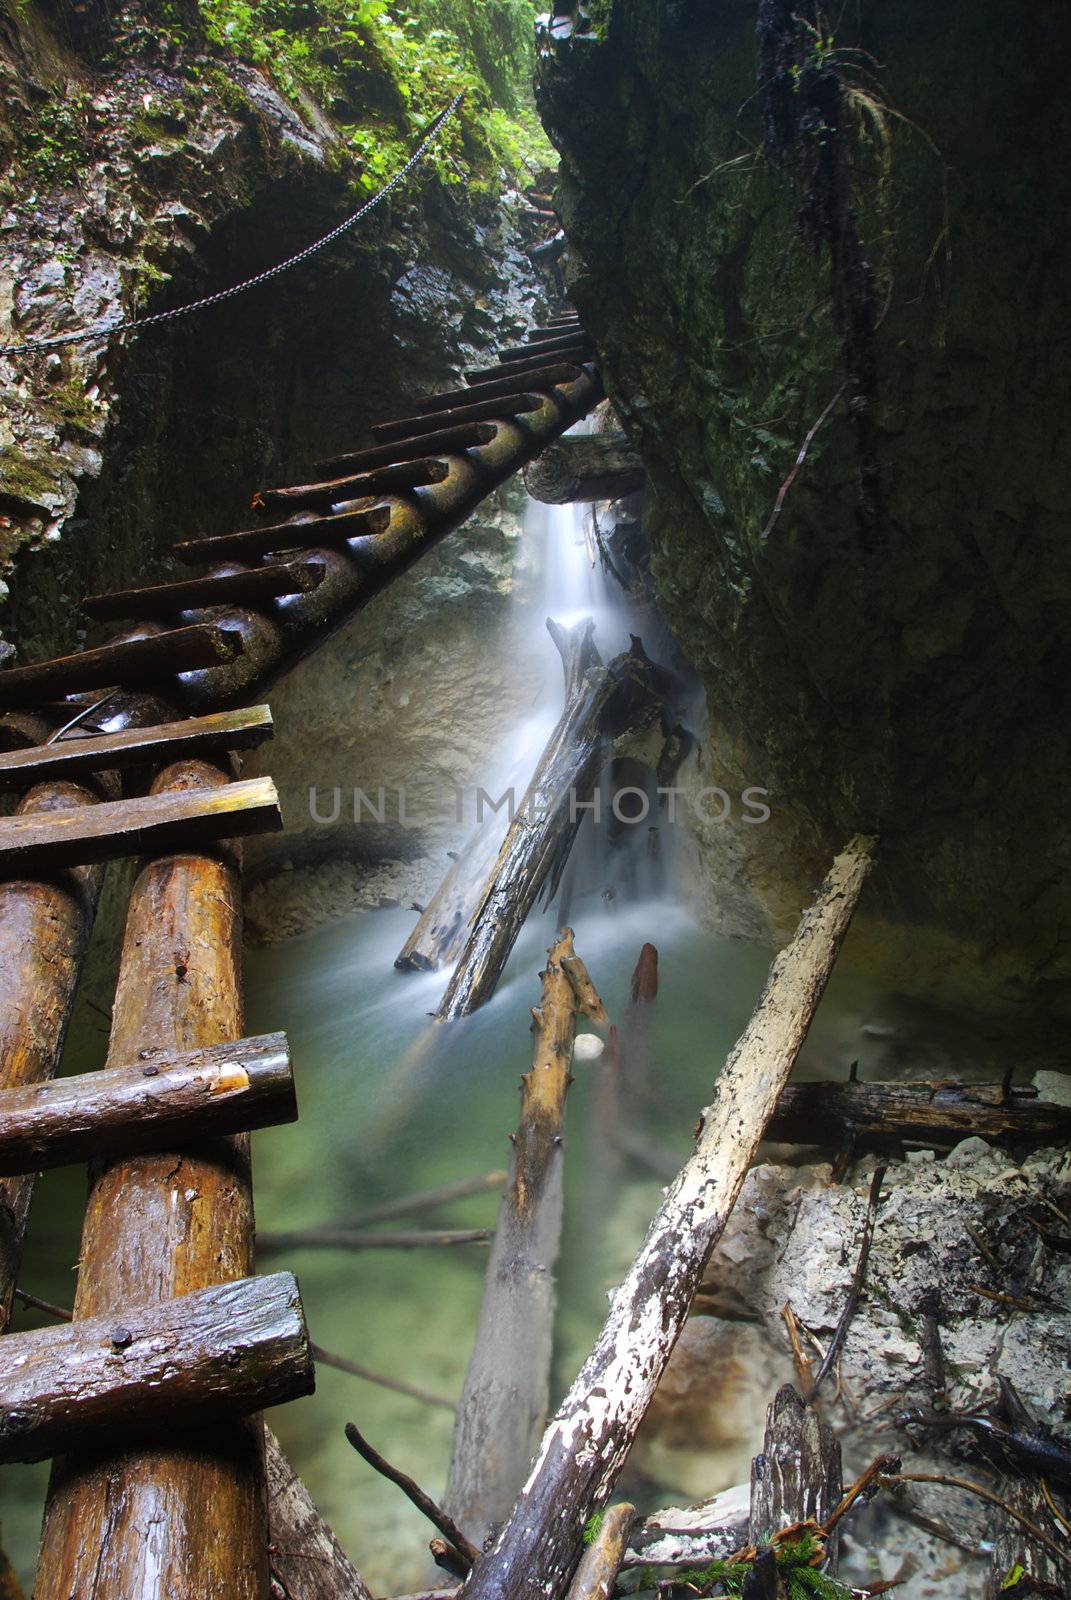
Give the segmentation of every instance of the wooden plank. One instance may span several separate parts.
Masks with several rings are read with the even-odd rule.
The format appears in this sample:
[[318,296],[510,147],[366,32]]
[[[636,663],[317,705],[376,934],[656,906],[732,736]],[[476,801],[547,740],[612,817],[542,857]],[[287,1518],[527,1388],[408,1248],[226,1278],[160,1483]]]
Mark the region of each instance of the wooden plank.
[[110,734],[89,734],[77,729],[55,743],[36,745],[0,755],[0,789],[21,789],[35,783],[63,779],[77,779],[94,772],[124,770],[219,751],[245,750],[257,747],[273,736],[273,723],[269,706],[262,705]]
[[468,403],[460,404],[441,415],[417,415],[375,426],[372,430],[375,439],[384,443],[428,433],[443,425],[452,426],[466,422],[512,418],[527,411],[537,411],[546,401],[546,395],[524,391],[516,391],[500,396],[485,397],[469,395]]
[[356,538],[373,537],[385,532],[390,522],[391,511],[389,505],[377,505],[316,518],[304,518],[233,533],[180,542],[174,546],[174,554],[181,560],[190,564],[207,563],[234,558],[247,559],[283,551],[336,547]]
[[[432,451],[441,456],[456,453],[493,442],[497,431],[494,423],[480,421],[465,423],[383,445],[366,448],[345,457],[348,465],[363,472],[388,464],[408,461]],[[324,470],[331,470],[331,460],[320,464]]]
[[270,778],[243,780],[218,788],[193,789],[105,803],[85,810],[57,811],[46,815],[30,812],[0,820],[0,873],[7,878],[126,857],[190,849],[228,838],[281,830],[282,822],[277,793]]
[[[254,509],[261,512],[310,509],[327,510],[333,505],[365,498],[384,496],[443,481],[449,471],[441,459],[418,452],[416,458],[383,464],[355,475],[340,476],[326,481],[261,490],[254,495],[252,503]],[[340,458],[346,465],[359,458],[354,456]]]
[[[511,375],[425,398],[418,403],[421,415],[447,411],[470,400],[494,398],[513,394],[517,387],[516,377]],[[559,384],[575,381],[581,374],[580,366],[568,363],[553,363],[525,372],[524,387],[535,391],[547,391]]]
[[59,695],[118,685],[130,687],[159,682],[182,672],[204,669],[234,661],[243,651],[241,635],[211,622],[164,631],[145,637],[113,641],[103,646],[72,655],[0,672],[0,706],[28,705]]
[[255,609],[279,596],[310,592],[322,582],[323,568],[310,563],[295,561],[165,584],[141,589],[131,589],[86,597],[82,603],[87,615],[96,620],[110,620],[172,617],[183,611],[222,605],[246,606]]
[[297,1120],[297,1105],[290,1057],[285,1035],[276,1033],[186,1052],[161,1052],[138,1062],[50,1082],[0,1091],[0,1176],[19,1175],[95,1159],[109,1159],[155,1149],[180,1149],[187,1143]]
[[243,1278],[155,1304],[125,1308],[117,1315],[87,1318],[57,1327],[7,1336],[0,1343],[0,1463],[38,1461],[73,1448],[95,1448],[109,1442],[129,1443],[164,1432],[169,1437],[225,1419],[236,1418],[311,1393],[315,1386],[314,1367],[298,1286],[292,1274],[283,1272],[260,1277]]
[[[525,350],[522,356],[510,361],[501,361],[490,367],[466,371],[464,376],[466,384],[471,386],[508,376],[519,382],[527,382],[530,374],[546,363],[547,353]],[[557,361],[584,365],[591,362],[593,358],[589,339],[575,339],[567,347],[553,350],[553,357]]]

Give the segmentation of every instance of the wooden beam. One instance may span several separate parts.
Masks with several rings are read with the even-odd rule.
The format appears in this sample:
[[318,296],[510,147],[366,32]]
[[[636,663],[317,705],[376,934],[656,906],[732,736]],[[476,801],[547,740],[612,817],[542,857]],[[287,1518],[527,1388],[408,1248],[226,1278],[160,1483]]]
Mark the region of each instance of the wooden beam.
[[188,1052],[160,1053],[134,1063],[48,1083],[0,1090],[0,1176],[28,1173],[96,1159],[111,1159],[150,1150],[177,1149],[188,1143],[293,1121],[298,1117],[291,1061],[285,1035],[277,1033]]
[[294,551],[319,547],[330,548],[344,546],[352,539],[373,537],[385,532],[390,522],[390,506],[378,505],[316,518],[305,518],[227,534],[180,542],[173,547],[178,559],[191,564],[207,563],[227,559],[249,559],[282,551]]
[[[401,458],[368,470],[365,462],[365,470],[319,482],[260,490],[253,496],[252,507],[259,512],[313,510],[328,510],[331,506],[357,500],[407,492],[415,488],[442,482],[448,474],[448,467],[440,458],[416,452],[416,459]],[[360,463],[368,452],[341,458],[342,464]]]
[[167,850],[192,849],[228,838],[281,830],[282,822],[275,785],[266,777],[235,782],[223,788],[208,787],[103,803],[93,809],[54,812],[45,817],[31,812],[0,820],[0,872],[5,876],[21,876]]
[[793,939],[777,957],[751,1019],[715,1081],[713,1100],[700,1117],[695,1149],[669,1187],[627,1276],[615,1294],[602,1333],[544,1437],[524,1489],[497,1540],[463,1587],[464,1600],[561,1600],[582,1550],[583,1530],[591,1514],[607,1503],[687,1317],[710,1253],[720,1237],[757,1151],[780,1090],[788,1079],[834,965],[872,863],[873,841],[856,837],[836,859],[812,906],[804,913]]
[[501,361],[487,368],[467,370],[464,375],[466,384],[472,386],[510,376],[515,382],[527,382],[530,376],[544,365],[549,357],[558,362],[581,365],[589,364],[592,360],[591,342],[585,338],[572,340],[562,348],[555,348],[552,352],[524,349],[516,359]]
[[[444,427],[385,445],[370,447],[351,454],[345,458],[347,465],[364,473],[387,463],[405,462],[432,451],[440,456],[454,454],[493,442],[497,432],[494,422],[471,421],[451,427]],[[333,463],[329,460],[322,464],[324,470],[330,470]]]
[[[517,378],[511,375],[425,398],[419,402],[420,414],[443,413],[474,399],[490,399],[514,394],[517,387]],[[526,371],[524,378],[525,388],[535,391],[551,390],[555,385],[575,381],[581,374],[580,366],[568,363],[554,363]]]
[[[36,1600],[66,1600],[78,1593],[99,1600],[148,1600],[148,1595],[215,1596],[229,1600],[266,1600],[269,1588],[262,1424],[254,1420],[223,1423],[180,1440],[166,1433],[143,1447],[70,1451],[53,1469],[44,1521]],[[248,1135],[202,1142],[180,1154],[164,1152],[93,1164],[83,1228],[74,1309],[76,1319],[99,1317],[121,1322],[130,1303],[161,1302],[253,1273],[253,1216]],[[236,858],[232,851],[185,852],[153,858],[140,868],[131,892],[113,1012],[108,1067],[139,1061],[143,1050],[187,1050],[242,1038],[241,897]],[[167,793],[191,784],[225,786],[227,777],[206,763],[184,761],[165,770],[154,782],[154,792]]]
[[323,567],[306,561],[294,561],[143,588],[126,590],[86,597],[82,606],[89,616],[98,621],[173,617],[182,611],[202,609],[213,606],[242,605],[256,609],[282,595],[311,592],[323,579]]
[[162,681],[182,672],[199,670],[232,662],[243,652],[240,634],[210,622],[133,638],[115,640],[103,646],[67,656],[0,672],[0,706],[31,705],[55,695],[67,695],[90,689],[120,685],[129,688]]
[[37,782],[79,778],[91,773],[125,770],[207,753],[251,749],[272,738],[273,726],[270,707],[263,705],[235,711],[220,712],[167,724],[125,730],[112,734],[88,734],[76,728],[66,738],[0,755],[0,789],[21,789]]
[[124,1308],[120,1313],[5,1337],[0,1343],[0,1463],[39,1461],[69,1449],[89,1449],[116,1442],[124,1447],[162,1432],[171,1438],[314,1392],[314,1366],[297,1283],[291,1273],[283,1272],[221,1284],[156,1304]]
[[[529,411],[536,411],[547,402],[547,396],[531,392],[513,392],[500,396],[472,396],[469,391],[468,401],[438,415],[418,415],[375,426],[372,430],[375,439],[384,443],[432,432],[441,425],[452,426],[467,422],[511,418]],[[349,461],[344,456],[339,462]]]

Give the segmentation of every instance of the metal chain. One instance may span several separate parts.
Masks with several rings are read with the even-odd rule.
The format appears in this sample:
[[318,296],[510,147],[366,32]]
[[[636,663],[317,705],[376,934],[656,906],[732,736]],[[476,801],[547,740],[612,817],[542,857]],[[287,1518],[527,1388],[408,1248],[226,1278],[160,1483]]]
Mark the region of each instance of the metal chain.
[[0,357],[27,353],[109,337],[117,333],[134,331],[180,318],[225,301],[273,279],[297,266],[344,235],[384,200],[404,181],[434,143],[445,124],[456,112],[464,96],[462,90],[434,120],[419,147],[390,181],[356,212],[327,234],[286,260],[235,285],[174,309],[111,324],[104,324],[79,332],[36,339],[15,345],[0,346]]

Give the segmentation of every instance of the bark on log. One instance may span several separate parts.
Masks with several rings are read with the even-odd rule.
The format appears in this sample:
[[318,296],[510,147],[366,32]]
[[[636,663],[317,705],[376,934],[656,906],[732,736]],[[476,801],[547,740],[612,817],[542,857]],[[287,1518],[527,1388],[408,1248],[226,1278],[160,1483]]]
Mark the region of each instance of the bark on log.
[[[168,1594],[264,1600],[268,1593],[262,1425],[254,1419],[206,1431],[195,1439],[107,1455],[75,1453],[54,1465],[44,1523],[36,1600],[67,1600],[74,1593],[96,1600],[143,1600]],[[143,1156],[107,1164],[93,1175],[83,1230],[75,1315],[121,1317],[128,1304],[161,1301],[252,1274],[253,1220],[247,1136],[234,1136],[181,1153]],[[221,847],[210,853],[165,856],[143,865],[132,890],[114,1008],[108,1065],[136,1062],[143,1049],[192,1049],[243,1037],[240,973],[241,894],[233,852]],[[166,769],[153,786],[159,792],[226,782],[221,772],[204,763],[188,762]]]
[[41,743],[0,755],[0,789],[16,788],[47,780],[83,778],[87,774],[149,766],[154,762],[167,761],[214,752],[252,749],[272,737],[273,727],[270,707],[265,705],[106,735],[87,734],[78,729],[55,743]]
[[120,1315],[86,1318],[56,1327],[8,1336],[0,1343],[0,1463],[42,1461],[64,1448],[97,1449],[111,1445],[126,1449],[141,1440],[178,1435],[309,1394],[315,1387],[314,1366],[296,1280],[288,1272],[227,1283],[152,1305],[126,1307]]
[[578,1012],[606,1024],[606,1013],[583,964],[574,954],[572,930],[563,930],[548,953],[539,1007],[533,1013],[534,1046],[531,1070],[522,1078],[522,1102],[507,1186],[502,1199],[488,1266],[475,1343],[458,1407],[444,1505],[478,1546],[504,1518],[522,1487],[547,1416],[557,1294],[555,1274],[560,1248],[563,1199],[563,1125]]
[[[80,968],[87,947],[102,876],[101,868],[92,867],[56,874],[50,881],[0,880],[0,1088],[13,1089],[39,1084],[51,1078],[57,1070]],[[7,1329],[19,1270],[33,1187],[33,1176],[0,1179],[0,1335]],[[99,793],[59,780],[30,789],[20,802],[20,814],[42,813],[67,808],[89,809],[100,801]]]
[[[985,1587],[984,1600],[1000,1600],[1009,1593],[1008,1576],[1017,1569],[1021,1570],[1025,1586],[1011,1592],[1023,1594],[1025,1600],[1035,1594],[1067,1596],[1071,1591],[1071,1548],[1066,1562],[1062,1566],[1052,1554],[1031,1537],[1024,1528],[1005,1513],[999,1512],[991,1564]],[[1025,1478],[1004,1478],[996,1491],[1013,1508],[1042,1530],[1050,1530],[1058,1543],[1062,1543],[1067,1533],[1052,1519],[1039,1484]],[[1033,1590],[1027,1583],[1028,1578],[1051,1587]]]
[[568,1600],[611,1600],[624,1559],[629,1535],[635,1516],[635,1507],[628,1503],[620,1503],[607,1510],[594,1540],[582,1557],[569,1591]]
[[657,669],[646,657],[639,642],[604,668],[591,641],[592,624],[589,620],[568,631],[551,622],[547,624],[561,652],[566,674],[566,707],[540,759],[471,918],[465,945],[435,1017],[442,1022],[468,1014],[489,1000],[525,920],[545,884],[552,896],[598,779],[605,741],[629,726],[646,726],[661,709]]
[[[768,1408],[762,1453],[752,1461],[749,1527],[749,1543],[757,1545],[782,1529],[808,1519],[825,1522],[842,1498],[841,1446],[828,1425],[822,1422],[814,1406],[806,1404],[792,1385],[782,1386]],[[835,1527],[827,1544],[827,1572],[836,1573],[839,1532]]]
[[737,1485],[694,1507],[664,1509],[653,1514],[633,1530],[623,1563],[625,1569],[648,1566],[705,1567],[717,1560],[724,1560],[749,1543],[750,1485]]
[[525,469],[524,480],[528,493],[539,502],[554,504],[618,499],[643,488],[647,472],[640,457],[623,435],[598,434],[561,439],[549,447]]
[[258,608],[281,596],[312,591],[323,580],[323,566],[307,561],[295,561],[256,568],[249,568],[143,588],[129,589],[85,597],[82,604],[87,614],[96,620],[173,618],[183,611],[198,610],[217,605],[242,604]]
[[373,505],[316,517],[299,513],[295,518],[281,523],[176,543],[172,550],[178,559],[189,564],[199,564],[233,559],[244,560],[302,548],[313,553],[320,548],[348,547],[350,540],[378,536],[388,529],[391,518],[390,505]]
[[854,1141],[858,1147],[878,1148],[908,1141],[915,1143],[954,1143],[972,1135],[991,1140],[1024,1140],[1036,1145],[1065,1141],[1071,1134],[1071,1108],[1043,1101],[1032,1086],[919,1080],[906,1082],[803,1082],[788,1085],[781,1094],[767,1136],[778,1141],[839,1147]]
[[793,939],[776,959],[752,1017],[715,1084],[713,1101],[701,1117],[696,1147],[663,1200],[630,1271],[615,1295],[606,1324],[589,1358],[546,1433],[529,1479],[496,1543],[464,1586],[466,1600],[560,1600],[577,1561],[585,1521],[608,1500],[687,1316],[708,1257],[722,1231],[804,1039],[846,933],[872,862],[872,841],[856,837],[836,859],[812,906],[804,913]]
[[269,1551],[273,1600],[372,1600],[372,1594],[321,1516],[270,1430],[265,1428],[265,1457],[268,1507]]
[[0,706],[22,706],[38,704],[54,696],[62,696],[121,683],[126,687],[159,682],[182,672],[208,668],[233,661],[242,651],[241,635],[210,622],[113,641],[98,648],[0,672]]
[[0,1090],[0,1175],[24,1174],[93,1159],[110,1159],[154,1149],[173,1149],[188,1142],[297,1120],[297,1109],[291,1061],[284,1034],[276,1034],[176,1055],[155,1055],[141,1062],[48,1083]]
[[35,811],[0,820],[0,873],[6,876],[46,872],[139,855],[150,850],[193,848],[232,836],[282,830],[282,820],[275,786],[269,778],[257,778],[202,790],[190,789],[180,793],[157,793],[133,799],[109,801],[87,810],[55,811],[44,817]]

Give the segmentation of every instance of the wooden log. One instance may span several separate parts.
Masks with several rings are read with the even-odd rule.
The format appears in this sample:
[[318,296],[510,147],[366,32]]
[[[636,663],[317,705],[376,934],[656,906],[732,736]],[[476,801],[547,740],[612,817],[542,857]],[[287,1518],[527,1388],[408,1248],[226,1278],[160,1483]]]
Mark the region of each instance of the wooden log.
[[606,740],[629,726],[647,725],[661,710],[657,672],[638,643],[604,669],[592,642],[590,620],[569,631],[548,624],[566,664],[567,703],[506,833],[497,859],[470,920],[466,941],[436,1016],[440,1022],[467,1015],[489,999],[528,914],[545,884],[552,895],[597,782]]
[[321,517],[299,517],[284,523],[176,543],[174,553],[179,560],[192,564],[234,559],[249,559],[278,552],[319,547],[332,548],[345,546],[350,540],[380,535],[389,527],[391,513],[388,505],[378,505]]
[[285,1035],[278,1033],[189,1052],[156,1054],[140,1062],[42,1084],[0,1090],[0,1176],[39,1171],[93,1159],[110,1159],[150,1150],[176,1149],[189,1142],[297,1120],[297,1107],[291,1063]]
[[623,1563],[624,1568],[655,1566],[703,1568],[718,1560],[724,1560],[748,1544],[750,1485],[737,1485],[694,1507],[662,1509],[652,1514],[633,1530]]
[[284,1454],[270,1429],[265,1428],[265,1459],[268,1507],[269,1555],[272,1584],[272,1600],[372,1600],[371,1592],[344,1552]]
[[353,471],[326,481],[260,490],[253,496],[252,507],[262,513],[307,510],[328,510],[334,505],[365,498],[377,498],[441,482],[447,477],[447,465],[437,457],[427,457],[419,450],[415,459],[401,458],[368,471],[367,463],[357,471],[368,452],[359,452],[329,464],[353,467]]
[[561,333],[550,335],[535,344],[524,344],[503,349],[499,353],[499,364],[510,366],[517,362],[528,362],[535,358],[565,359],[558,352],[571,351],[578,346],[589,350],[593,348],[591,337],[582,331],[567,330]]
[[[807,1405],[792,1385],[784,1385],[769,1404],[762,1453],[752,1461],[748,1543],[758,1546],[778,1531],[809,1518],[823,1523],[839,1505],[843,1492],[840,1444],[828,1424],[822,1422],[814,1405]],[[839,1528],[834,1529],[827,1544],[827,1572],[832,1576],[837,1570]]]
[[323,578],[323,567],[304,560],[235,571],[140,589],[133,589],[86,597],[82,607],[94,620],[110,620],[172,617],[183,611],[230,605],[246,605],[255,609],[282,595],[311,592]]
[[434,431],[439,425],[452,426],[468,422],[511,418],[524,413],[537,410],[546,403],[548,396],[528,391],[512,392],[500,397],[473,396],[470,390],[467,401],[441,413],[429,416],[422,414],[375,426],[372,430],[374,438],[384,443]]
[[[89,940],[95,906],[102,880],[102,868],[90,867],[40,880],[18,879],[0,882],[0,1087],[7,1090],[38,1084],[52,1077],[57,1070],[81,965]],[[18,1278],[33,1189],[33,1177],[0,1178],[0,1335],[9,1325],[13,1293]],[[89,810],[99,802],[100,794],[66,781],[55,781],[32,788],[19,802],[21,815],[48,815],[62,809]]]
[[767,1136],[785,1142],[841,1148],[851,1144],[872,1149],[892,1148],[902,1143],[954,1143],[971,1136],[997,1141],[1062,1144],[1071,1136],[1071,1108],[1041,1100],[1030,1085],[980,1084],[916,1080],[900,1082],[821,1081],[790,1083],[781,1093]]
[[591,1514],[607,1503],[683,1325],[708,1257],[721,1234],[776,1103],[805,1038],[871,866],[872,841],[856,837],[836,859],[812,906],[804,913],[794,937],[776,959],[752,1017],[715,1084],[713,1101],[701,1116],[695,1149],[667,1192],[627,1276],[615,1294],[605,1327],[546,1434],[528,1480],[497,1540],[464,1587],[465,1600],[561,1600],[578,1559],[583,1529]]
[[91,734],[82,729],[72,730],[70,735],[53,743],[39,743],[0,756],[0,789],[18,789],[35,782],[80,778],[93,773],[119,771],[206,753],[253,749],[272,737],[273,729],[270,707],[263,705],[155,726],[128,729],[112,734]]
[[524,482],[529,494],[543,503],[558,504],[618,499],[642,489],[646,480],[646,470],[641,459],[623,435],[596,434],[557,440],[525,469]]
[[508,377],[514,384],[527,383],[534,374],[539,371],[549,358],[559,362],[583,366],[592,362],[592,350],[590,339],[577,337],[570,340],[568,344],[551,352],[530,351],[513,359],[484,368],[467,370],[464,375],[465,384],[475,386]]
[[1071,1575],[1071,1547],[1066,1546],[1067,1534],[1051,1517],[1045,1497],[1038,1483],[1022,1476],[1001,1479],[997,1492],[1003,1501],[1035,1527],[1050,1532],[1058,1544],[1068,1548],[1068,1560],[1061,1564],[1052,1552],[1031,1536],[1023,1525],[1004,1512],[995,1513],[991,1562],[984,1589],[984,1600],[1003,1600],[1009,1593],[1009,1574],[1020,1573],[1020,1583],[1010,1591],[1028,1597],[1034,1595],[1066,1596]]
[[231,662],[242,652],[240,635],[210,622],[133,638],[115,640],[103,646],[72,655],[0,672],[0,706],[32,705],[50,698],[118,684],[130,688],[163,681],[181,672],[192,671]]
[[531,1069],[523,1076],[521,1111],[513,1146],[509,1180],[502,1198],[486,1274],[476,1338],[457,1411],[444,1504],[449,1513],[478,1545],[504,1519],[524,1482],[547,1417],[557,1296],[555,1274],[560,1248],[563,1201],[563,1126],[578,1012],[607,1024],[604,1007],[573,947],[573,932],[564,929],[549,951],[538,1008],[533,1011],[534,1042]]
[[[45,1514],[35,1600],[69,1600],[74,1593],[96,1600],[141,1600],[148,1596],[218,1596],[222,1600],[263,1600],[269,1587],[262,1425],[254,1419],[220,1425],[191,1436],[108,1453],[75,1451],[54,1464]],[[128,1304],[163,1301],[253,1273],[253,1219],[247,1135],[204,1142],[182,1153],[148,1154],[105,1163],[92,1171],[81,1244],[74,1316],[121,1318]],[[131,893],[115,1000],[107,1066],[139,1061],[142,1050],[183,1050],[232,1041],[244,1035],[240,978],[241,896],[234,852],[187,852],[152,859],[140,868]],[[154,782],[154,792],[225,784],[225,775],[203,762],[189,761],[167,768]]]
[[620,1503],[609,1508],[604,1514],[596,1536],[582,1557],[568,1593],[568,1600],[613,1600],[618,1575],[624,1560],[631,1528],[635,1519],[635,1506],[628,1503]]
[[[418,405],[422,416],[434,413],[444,413],[475,399],[491,400],[502,396],[509,397],[515,393],[517,384],[515,376],[506,376],[442,394],[426,397]],[[536,368],[525,373],[525,388],[536,392],[552,390],[556,384],[573,382],[580,374],[580,368],[574,364],[556,363]]]
[[47,1329],[7,1336],[0,1344],[0,1463],[45,1460],[65,1448],[89,1449],[147,1439],[166,1430],[171,1435],[237,1417],[313,1392],[314,1368],[297,1282],[288,1272],[222,1284],[159,1303],[125,1308],[117,1315],[83,1319]]
[[[470,421],[451,427],[445,427],[382,445],[365,448],[345,457],[346,463],[354,472],[369,473],[376,468],[424,457],[453,455],[492,442],[497,432],[494,422]],[[332,467],[332,460],[319,464],[328,470]]]
[[457,855],[435,893],[428,902],[395,961],[395,968],[404,971],[433,971],[450,964],[460,953],[468,936],[469,923],[484,884],[498,856],[503,832],[508,820],[503,812],[500,828],[487,820],[475,830]]
[[282,821],[276,789],[269,777],[233,783],[224,788],[210,787],[108,802],[88,810],[57,811],[44,817],[37,813],[23,813],[0,821],[0,875],[25,875],[139,855],[151,850],[190,849],[226,838],[281,830]]

